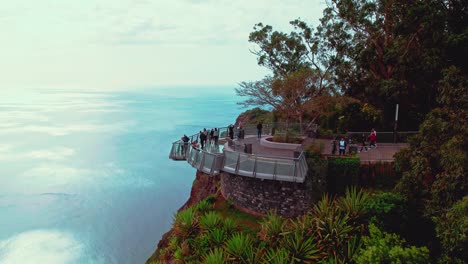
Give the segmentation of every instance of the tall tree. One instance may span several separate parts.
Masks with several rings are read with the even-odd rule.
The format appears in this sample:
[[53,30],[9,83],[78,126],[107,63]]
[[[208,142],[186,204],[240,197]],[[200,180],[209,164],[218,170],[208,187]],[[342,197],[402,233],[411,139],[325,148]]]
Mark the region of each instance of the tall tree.
[[332,59],[334,80],[344,88],[347,93],[382,109],[384,114],[385,126],[389,127],[393,124],[391,121],[396,103],[400,103],[400,108],[405,115],[401,121],[406,128],[415,128],[422,120],[425,114],[431,110],[436,104],[436,91],[437,83],[441,76],[441,70],[445,67],[444,58],[446,30],[445,22],[446,16],[444,1],[438,0],[415,1],[397,0],[330,0],[321,20],[321,26],[317,28],[326,44],[340,53]]

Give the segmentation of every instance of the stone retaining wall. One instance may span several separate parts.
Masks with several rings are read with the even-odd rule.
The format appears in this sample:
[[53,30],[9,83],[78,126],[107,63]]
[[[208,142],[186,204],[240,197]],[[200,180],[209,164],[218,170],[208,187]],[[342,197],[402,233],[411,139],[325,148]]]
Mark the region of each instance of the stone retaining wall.
[[224,197],[231,200],[237,208],[244,211],[265,214],[270,210],[275,210],[280,214],[288,217],[302,215],[311,208],[312,200],[311,192],[306,190],[306,184],[302,183],[285,182],[270,180],[264,180],[248,177],[238,176],[224,172],[221,172],[221,189]]

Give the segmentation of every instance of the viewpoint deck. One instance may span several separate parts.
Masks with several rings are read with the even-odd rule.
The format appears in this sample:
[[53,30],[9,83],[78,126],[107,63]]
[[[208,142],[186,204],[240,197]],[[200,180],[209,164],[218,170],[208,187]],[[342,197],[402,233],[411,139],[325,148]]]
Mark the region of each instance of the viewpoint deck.
[[[180,140],[173,143],[169,157],[174,160],[185,160],[198,170],[210,175],[216,175],[224,171],[232,174],[249,177],[272,180],[295,182],[304,182],[308,169],[305,154],[300,145],[292,145],[294,149],[284,149],[265,144],[265,138],[270,136],[271,130],[267,130],[267,134],[261,140],[257,139],[256,132],[256,128],[245,128],[246,134],[245,138],[233,140],[228,139],[229,132],[227,128],[223,128],[219,129],[220,140],[219,145],[209,144],[203,150],[199,148],[193,147],[189,142],[185,143]],[[361,146],[363,144],[353,144],[362,163],[369,163],[381,161],[393,161],[393,155],[403,148],[408,146],[404,143],[379,143],[377,148],[365,148]],[[323,146],[323,154],[331,157],[332,149],[332,141],[325,139],[309,139]],[[190,137],[190,142],[198,141],[200,135],[196,134]]]

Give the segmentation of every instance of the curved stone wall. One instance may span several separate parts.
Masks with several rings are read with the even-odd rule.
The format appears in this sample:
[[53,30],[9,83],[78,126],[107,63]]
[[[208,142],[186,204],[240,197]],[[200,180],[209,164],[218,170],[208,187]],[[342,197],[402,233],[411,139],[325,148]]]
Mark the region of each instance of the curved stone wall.
[[306,189],[306,184],[302,183],[286,182],[270,180],[265,180],[254,178],[239,176],[224,172],[221,172],[221,189],[224,197],[233,201],[234,205],[240,209],[248,212],[265,214],[270,210],[275,210],[281,215],[290,217],[304,214],[311,207],[312,201],[311,192]]
[[299,144],[285,143],[280,143],[267,140],[274,138],[271,136],[269,137],[263,137],[260,141],[260,145],[264,146],[265,147],[276,149],[289,150],[294,151],[301,147],[303,145]]

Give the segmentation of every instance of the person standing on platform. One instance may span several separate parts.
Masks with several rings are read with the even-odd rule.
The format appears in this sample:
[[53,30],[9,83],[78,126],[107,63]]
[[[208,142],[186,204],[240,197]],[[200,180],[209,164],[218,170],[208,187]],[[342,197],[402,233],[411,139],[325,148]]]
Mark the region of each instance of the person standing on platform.
[[204,147],[206,139],[206,134],[205,136],[204,132],[201,131],[199,132],[200,138],[201,149],[204,149]]
[[345,155],[346,146],[346,142],[344,138],[342,137],[340,141],[339,142],[339,155]]
[[371,133],[369,139],[370,143],[370,147],[377,147],[376,140],[377,142],[376,133],[376,132],[374,128],[372,128]]
[[180,139],[183,141],[182,150],[182,155],[186,156],[185,155],[188,149],[188,144],[189,146],[188,141],[189,143],[190,139],[185,133],[184,136]]
[[332,143],[331,141],[332,149],[332,155],[336,155],[337,147],[337,143],[336,138],[337,137],[333,138]]
[[214,145],[217,146],[218,144],[219,134],[219,130],[216,128],[214,128],[213,136],[214,138]]
[[229,136],[232,141],[234,138],[234,127],[231,123],[228,128],[229,128]]
[[262,134],[262,129],[263,127],[261,122],[259,122],[257,126],[257,132],[258,138],[260,141]]

